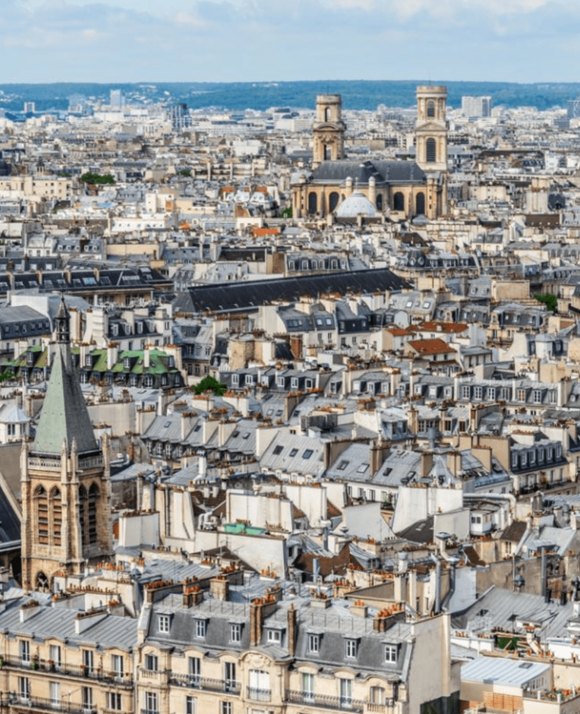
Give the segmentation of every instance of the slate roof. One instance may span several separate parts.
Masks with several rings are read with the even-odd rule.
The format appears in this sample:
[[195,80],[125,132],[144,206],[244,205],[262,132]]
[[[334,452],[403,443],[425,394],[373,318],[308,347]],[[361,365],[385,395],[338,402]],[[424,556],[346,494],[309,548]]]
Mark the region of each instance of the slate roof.
[[216,312],[240,309],[255,308],[273,301],[292,302],[306,295],[316,297],[322,293],[330,292],[345,295],[350,292],[361,293],[392,291],[399,291],[408,287],[408,283],[388,269],[372,269],[342,273],[305,275],[287,278],[195,286],[178,296],[173,304],[176,312],[193,313],[208,311]]
[[45,454],[60,455],[64,439],[70,449],[74,438],[79,454],[97,451],[98,448],[77,373],[73,365],[68,344],[58,344],[34,441],[31,451]]
[[352,178],[353,182],[362,185],[368,185],[369,179],[373,176],[377,184],[422,183],[426,182],[426,175],[414,161],[365,161],[337,160],[322,162],[313,172],[311,181],[315,183],[342,183],[348,178]]

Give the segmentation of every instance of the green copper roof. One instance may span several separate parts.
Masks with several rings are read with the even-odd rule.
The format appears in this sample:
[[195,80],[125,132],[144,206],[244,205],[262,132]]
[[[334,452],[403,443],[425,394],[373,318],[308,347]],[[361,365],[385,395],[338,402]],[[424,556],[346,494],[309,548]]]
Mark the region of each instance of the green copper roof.
[[72,363],[68,344],[58,344],[40,416],[32,449],[33,453],[60,454],[65,439],[69,450],[76,439],[77,450],[79,454],[97,450],[98,448],[77,373]]

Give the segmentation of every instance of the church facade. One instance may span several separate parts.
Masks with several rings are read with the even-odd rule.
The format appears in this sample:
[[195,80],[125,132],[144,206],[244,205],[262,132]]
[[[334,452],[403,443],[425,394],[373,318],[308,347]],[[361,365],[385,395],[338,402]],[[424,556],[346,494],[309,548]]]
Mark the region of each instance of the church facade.
[[303,176],[292,184],[292,201],[293,215],[298,218],[308,216],[323,218],[334,213],[340,205],[356,191],[362,193],[376,209],[377,213],[408,220],[421,214],[432,220],[447,212],[447,126],[446,113],[447,91],[444,86],[418,86],[417,91],[417,118],[415,131],[416,161],[376,160],[345,160],[344,139],[346,128],[342,118],[342,104],[340,95],[321,95],[317,97],[316,117],[313,129],[313,151],[312,174]]
[[22,522],[22,585],[25,590],[51,590],[54,576],[81,573],[87,563],[108,559],[112,552],[112,538],[109,470],[107,448],[101,449],[97,443],[70,350],[70,317],[63,301],[55,320],[54,356],[48,385],[34,440],[31,445],[23,444],[21,471]]

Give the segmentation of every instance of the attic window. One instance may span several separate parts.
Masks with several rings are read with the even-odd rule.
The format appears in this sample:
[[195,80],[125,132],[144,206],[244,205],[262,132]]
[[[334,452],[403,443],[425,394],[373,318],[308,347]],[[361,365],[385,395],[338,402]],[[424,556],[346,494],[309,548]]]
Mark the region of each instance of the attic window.
[[310,459],[313,454],[314,453],[312,449],[307,449],[303,452],[302,457],[302,458],[306,460]]
[[276,456],[281,454],[284,448],[282,445],[277,445],[273,450],[273,455],[275,455]]
[[292,458],[296,456],[298,452],[298,449],[296,448],[294,448],[290,451],[289,456],[292,457]]
[[338,464],[337,469],[339,471],[345,471],[348,466],[350,462],[347,460],[343,460]]
[[361,464],[357,469],[357,473],[362,474],[363,474],[368,470],[369,466],[369,464]]

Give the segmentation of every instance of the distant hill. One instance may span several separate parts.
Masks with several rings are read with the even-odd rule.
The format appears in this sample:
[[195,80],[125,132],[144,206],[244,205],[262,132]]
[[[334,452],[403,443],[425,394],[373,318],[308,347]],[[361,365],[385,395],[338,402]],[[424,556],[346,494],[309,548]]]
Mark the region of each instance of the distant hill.
[[[380,103],[392,107],[409,107],[414,105],[416,84],[429,84],[425,80],[407,81],[321,81],[234,83],[152,83],[130,84],[84,84],[74,83],[0,85],[0,109],[20,112],[25,101],[35,101],[37,111],[66,110],[69,96],[77,95],[107,100],[111,89],[121,89],[130,101],[157,102],[186,102],[190,108],[218,107],[233,110],[251,108],[262,110],[277,106],[296,108],[314,107],[315,96],[320,93],[337,92],[342,93],[344,108],[374,110]],[[568,100],[580,97],[580,83],[549,83],[527,84],[488,82],[442,82],[448,86],[450,107],[459,107],[461,95],[492,95],[494,106],[503,105],[508,107],[527,106],[543,109],[565,105]]]

